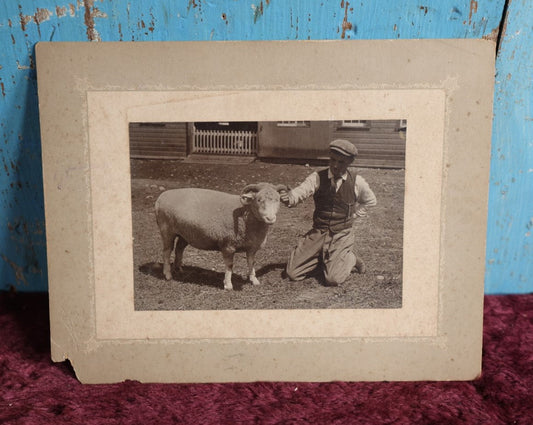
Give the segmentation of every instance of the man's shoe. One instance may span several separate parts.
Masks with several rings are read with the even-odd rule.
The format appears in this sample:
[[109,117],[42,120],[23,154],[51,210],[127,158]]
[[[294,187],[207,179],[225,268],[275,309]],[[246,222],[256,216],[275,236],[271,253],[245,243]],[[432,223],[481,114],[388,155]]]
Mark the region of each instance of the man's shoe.
[[359,258],[357,258],[356,261],[355,265],[352,271],[352,272],[356,272],[360,274],[364,274],[366,271],[366,267],[364,262]]

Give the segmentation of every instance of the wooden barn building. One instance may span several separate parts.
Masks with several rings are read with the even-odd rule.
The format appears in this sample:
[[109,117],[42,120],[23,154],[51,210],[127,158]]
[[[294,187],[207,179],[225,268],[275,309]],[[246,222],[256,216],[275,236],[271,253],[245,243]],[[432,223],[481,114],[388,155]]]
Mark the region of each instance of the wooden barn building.
[[245,157],[291,162],[301,162],[326,161],[328,157],[328,146],[330,141],[337,138],[346,139],[354,143],[358,150],[357,166],[364,167],[391,168],[405,168],[406,121],[402,120],[375,120],[369,121],[353,120],[351,121],[288,121],[266,122],[206,122],[184,123],[130,123],[130,150],[132,158],[184,159],[195,160]]

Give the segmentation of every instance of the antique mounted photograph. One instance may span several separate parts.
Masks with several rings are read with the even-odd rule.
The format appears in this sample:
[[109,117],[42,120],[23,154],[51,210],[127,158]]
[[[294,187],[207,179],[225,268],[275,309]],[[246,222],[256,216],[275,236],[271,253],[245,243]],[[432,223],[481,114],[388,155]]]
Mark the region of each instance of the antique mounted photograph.
[[481,373],[484,262],[494,61],[494,44],[485,40],[377,40],[373,41],[97,43],[40,43],[36,46],[46,221],[52,360],[70,360],[81,383],[105,383],[132,379],[144,382],[221,382],[277,381],[471,380]]
[[[134,281],[135,310],[201,310],[402,308],[403,225],[407,120],[383,120],[204,122],[138,122],[129,124],[131,172]],[[331,142],[354,151],[340,151],[341,160],[346,156],[346,164],[341,171],[355,196],[346,198],[351,207],[331,217],[332,200],[325,206],[314,197],[320,185],[309,186],[332,167],[337,171],[338,164],[330,164]],[[338,236],[293,254],[294,250],[312,229]],[[276,193],[268,198],[260,185],[267,182],[282,195],[294,189],[298,197],[291,205]],[[324,208],[328,223],[320,223],[314,215],[317,208]],[[256,199],[248,200],[250,196],[262,198],[265,213],[259,213]],[[252,277],[247,262],[247,253],[253,256]]]

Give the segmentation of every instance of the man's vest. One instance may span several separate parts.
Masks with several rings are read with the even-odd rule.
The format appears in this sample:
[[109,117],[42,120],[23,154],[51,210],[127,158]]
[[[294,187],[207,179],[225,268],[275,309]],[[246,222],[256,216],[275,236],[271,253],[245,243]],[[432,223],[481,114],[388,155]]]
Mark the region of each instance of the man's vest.
[[315,210],[313,217],[314,228],[322,230],[329,230],[334,233],[338,232],[351,227],[354,221],[355,205],[357,200],[355,192],[355,182],[356,176],[347,171],[347,179],[343,181],[337,192],[331,182],[328,176],[328,169],[324,169],[318,173],[320,181],[319,188],[314,194]]

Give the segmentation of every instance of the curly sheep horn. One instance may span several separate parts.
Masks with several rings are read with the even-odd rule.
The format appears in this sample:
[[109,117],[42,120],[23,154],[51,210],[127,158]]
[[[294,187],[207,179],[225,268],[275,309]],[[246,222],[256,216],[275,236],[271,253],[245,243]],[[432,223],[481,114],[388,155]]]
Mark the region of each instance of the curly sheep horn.
[[275,190],[278,192],[287,191],[289,191],[289,187],[283,184],[279,184],[275,186]]
[[245,187],[242,191],[242,193],[253,192],[258,192],[260,189],[259,185],[255,184],[251,184],[246,186]]

